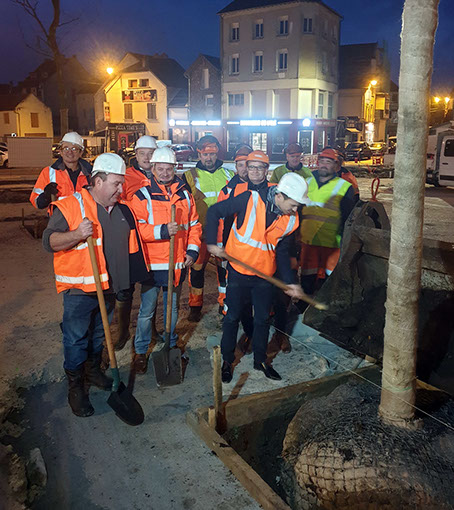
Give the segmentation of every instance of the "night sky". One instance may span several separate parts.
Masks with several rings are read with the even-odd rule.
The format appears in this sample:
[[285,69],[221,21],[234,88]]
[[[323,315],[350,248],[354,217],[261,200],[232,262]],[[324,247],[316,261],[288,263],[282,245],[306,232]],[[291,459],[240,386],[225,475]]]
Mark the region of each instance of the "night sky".
[[[150,54],[165,52],[187,69],[200,52],[219,56],[219,18],[216,13],[228,4],[230,0],[99,0],[95,1],[83,0],[62,0],[63,20],[79,17],[78,21],[60,30],[61,48],[67,57],[75,53],[81,62],[89,71],[102,73],[108,64],[117,60],[128,51]],[[396,82],[398,78],[401,20],[403,0],[325,0],[327,4],[344,17],[341,26],[341,44],[386,42],[392,67],[392,77]],[[0,83],[15,82],[22,79],[41,62],[42,58],[25,46],[25,41],[30,45],[35,45],[38,31],[34,22],[9,0],[0,0],[1,5],[0,30],[0,46],[2,50]],[[454,88],[454,47],[452,30],[454,18],[451,0],[440,0],[439,25],[436,37],[433,83],[432,90],[439,95],[445,95]],[[51,0],[39,0],[39,11],[49,25]]]

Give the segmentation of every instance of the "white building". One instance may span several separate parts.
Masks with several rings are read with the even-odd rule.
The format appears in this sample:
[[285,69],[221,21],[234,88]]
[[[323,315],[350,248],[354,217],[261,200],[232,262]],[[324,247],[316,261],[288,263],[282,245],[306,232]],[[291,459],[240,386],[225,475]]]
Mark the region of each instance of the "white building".
[[240,143],[249,143],[256,149],[263,149],[274,159],[282,159],[282,150],[288,143],[296,141],[302,144],[306,153],[319,152],[325,145],[334,144],[337,109],[339,34],[340,15],[321,1],[313,0],[235,0],[219,12],[221,19],[221,61],[223,77],[222,88],[222,114],[226,130],[228,151]]
[[114,150],[130,146],[142,134],[150,135],[158,139],[169,139],[173,137],[175,142],[179,143],[179,137],[175,136],[169,128],[169,120],[182,121],[181,134],[181,139],[186,140],[187,136],[188,117],[187,98],[187,80],[184,75],[184,69],[173,59],[164,54],[151,56],[134,53],[127,53],[115,68],[112,76],[98,91],[95,95],[95,114],[96,130],[109,129],[109,149]]

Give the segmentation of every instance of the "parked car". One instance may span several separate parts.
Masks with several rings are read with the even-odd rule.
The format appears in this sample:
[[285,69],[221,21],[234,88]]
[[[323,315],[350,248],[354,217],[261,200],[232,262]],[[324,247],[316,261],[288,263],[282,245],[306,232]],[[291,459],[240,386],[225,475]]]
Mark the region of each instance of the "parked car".
[[60,144],[58,143],[54,143],[52,146],[52,157],[58,159],[60,156],[59,152]]
[[196,151],[194,150],[192,146],[185,144],[175,144],[170,147],[175,152],[177,161],[196,161],[198,158]]
[[385,154],[386,150],[386,144],[383,142],[374,142],[369,146],[370,148],[373,156],[382,156]]
[[8,168],[8,152],[6,148],[0,147],[0,165],[1,167]]
[[359,159],[357,160],[370,159],[372,156],[372,152],[369,146],[366,142],[361,141],[359,142],[352,142],[347,145],[346,150],[346,160],[354,160]]

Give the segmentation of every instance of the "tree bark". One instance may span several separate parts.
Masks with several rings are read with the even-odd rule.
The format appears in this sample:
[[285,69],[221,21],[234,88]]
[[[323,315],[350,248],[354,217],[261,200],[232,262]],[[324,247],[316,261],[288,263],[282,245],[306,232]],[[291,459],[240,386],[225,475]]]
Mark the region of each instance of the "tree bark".
[[422,239],[429,104],[434,40],[438,17],[438,0],[406,0],[404,6],[401,39],[401,64],[399,80],[399,103],[396,153],[389,267],[388,273],[381,401],[379,413],[385,421],[399,425],[403,425],[414,418],[416,364],[416,352],[418,333],[418,307],[421,283]]

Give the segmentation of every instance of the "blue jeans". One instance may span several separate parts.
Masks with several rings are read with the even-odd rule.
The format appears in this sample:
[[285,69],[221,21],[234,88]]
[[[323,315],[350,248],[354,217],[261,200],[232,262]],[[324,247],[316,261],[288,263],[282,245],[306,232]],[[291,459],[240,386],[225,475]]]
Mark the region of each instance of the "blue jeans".
[[[134,343],[136,354],[144,354],[147,352],[151,339],[152,319],[156,311],[159,292],[161,288],[160,286],[151,286],[142,284],[141,293],[141,302],[137,320],[136,333]],[[172,314],[170,340],[170,346],[172,347],[176,345],[179,336],[175,333],[175,329],[178,319],[179,298],[181,293],[181,285],[174,289],[172,300]],[[167,287],[162,287],[163,291],[164,325],[166,321],[167,305]]]
[[[100,352],[103,347],[103,343],[105,336],[97,296],[89,294],[75,295],[67,293],[63,295],[63,301],[64,309],[62,326],[64,355],[64,369],[69,370],[78,370],[86,360],[89,354]],[[115,302],[115,294],[104,294],[109,321],[109,324],[112,319]]]

